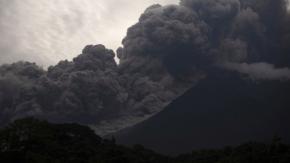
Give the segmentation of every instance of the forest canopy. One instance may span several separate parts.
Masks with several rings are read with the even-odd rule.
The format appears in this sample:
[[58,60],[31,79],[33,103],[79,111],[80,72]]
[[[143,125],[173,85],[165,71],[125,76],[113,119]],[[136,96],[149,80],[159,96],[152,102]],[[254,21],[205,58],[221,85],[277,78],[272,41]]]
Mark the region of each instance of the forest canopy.
[[290,145],[282,144],[280,138],[274,138],[272,143],[268,144],[255,142],[251,142],[235,147],[226,147],[222,149],[202,150],[195,150],[190,153],[177,156],[166,156],[147,149],[140,145],[136,145],[132,147],[128,147],[116,144],[116,140],[112,137],[111,139],[104,139],[96,135],[90,128],[76,124],[54,124],[32,118],[26,118],[10,123],[7,127],[0,129],[0,162],[11,163],[40,163],[60,163],[64,162],[73,163],[289,163],[290,159]]

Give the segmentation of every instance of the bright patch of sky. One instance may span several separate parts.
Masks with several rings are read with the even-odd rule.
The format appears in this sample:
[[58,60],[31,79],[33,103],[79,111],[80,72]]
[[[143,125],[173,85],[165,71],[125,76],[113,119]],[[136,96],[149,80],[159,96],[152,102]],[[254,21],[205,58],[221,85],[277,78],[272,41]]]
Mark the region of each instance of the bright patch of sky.
[[71,59],[79,54],[85,45],[92,44],[104,44],[107,48],[116,49],[120,46],[123,38],[126,34],[127,28],[137,22],[140,15],[148,6],[158,3],[163,5],[170,4],[177,4],[179,0],[138,0],[134,1],[130,0],[0,0],[0,34],[1,38],[0,43],[0,64],[15,62],[21,60],[25,60],[37,63],[45,67],[52,64],[56,64],[59,60]]

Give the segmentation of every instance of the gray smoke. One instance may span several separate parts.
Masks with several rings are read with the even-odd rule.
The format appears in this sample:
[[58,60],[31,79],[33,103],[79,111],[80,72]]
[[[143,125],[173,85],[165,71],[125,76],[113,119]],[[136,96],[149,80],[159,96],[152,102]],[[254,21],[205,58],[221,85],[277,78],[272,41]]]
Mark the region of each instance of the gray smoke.
[[250,64],[246,63],[231,63],[225,64],[226,67],[230,69],[247,75],[251,78],[255,80],[290,80],[290,69],[288,68],[277,68],[273,65],[268,63],[264,63],[263,62],[259,63],[254,63]]
[[[9,65],[2,65],[0,68],[0,108],[1,126],[13,120],[24,117],[31,116],[47,119],[54,122],[76,122],[89,125],[95,129],[97,133],[101,135],[118,130],[141,121],[157,113],[192,84],[184,82],[176,82],[165,70],[160,63],[160,72],[152,76],[145,75],[157,67],[158,61],[148,60],[153,65],[148,65],[148,69],[143,72],[130,72],[131,69],[121,70],[117,65],[114,59],[115,54],[112,50],[108,50],[102,45],[89,45],[84,48],[82,54],[70,61],[61,61],[55,66],[50,66],[46,72],[33,63],[24,62],[20,62]],[[149,70],[150,66],[153,69]]]
[[286,8],[286,2],[282,0],[275,1],[271,0],[264,1],[260,0],[250,1],[228,0],[181,0],[180,5],[172,5],[166,6],[154,5],[148,8],[140,18],[139,22],[128,29],[127,35],[123,41],[124,48],[118,49],[118,55],[121,60],[120,67],[128,67],[129,64],[134,70],[140,66],[145,69],[148,60],[159,60],[166,68],[169,73],[176,78],[182,79],[185,76],[194,76],[194,74],[201,74],[206,75],[205,70],[215,67],[212,65],[221,65],[228,62],[239,63],[243,62],[248,63],[256,63],[263,62],[281,67],[289,67],[289,48],[285,43],[289,41],[289,27],[285,26],[289,21],[289,14]]
[[90,45],[85,47],[82,53],[71,61],[62,61],[44,71],[33,63],[21,62],[9,65],[0,66],[0,121],[2,125],[14,119],[26,116],[34,116],[47,119],[56,122],[76,122],[89,125],[99,134],[107,134],[138,123],[156,114],[174,99],[206,77],[211,75],[215,69],[222,69],[226,71],[232,71],[255,80],[280,80],[288,82],[289,78],[290,56],[290,17],[286,7],[286,1],[280,0],[181,0],[180,5],[171,5],[167,6],[153,5],[146,9],[137,23],[128,29],[127,35],[122,42],[124,46],[117,49],[117,56],[121,59],[118,66],[114,60],[115,53],[101,45]]

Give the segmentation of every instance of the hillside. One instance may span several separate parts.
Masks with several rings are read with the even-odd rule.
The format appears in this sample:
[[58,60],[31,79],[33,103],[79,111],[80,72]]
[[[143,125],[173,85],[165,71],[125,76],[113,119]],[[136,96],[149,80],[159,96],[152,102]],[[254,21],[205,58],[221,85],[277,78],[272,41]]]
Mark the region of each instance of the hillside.
[[289,82],[277,81],[271,81],[257,82],[250,79],[243,79],[237,74],[222,72],[216,72],[196,86],[174,101],[166,108],[157,115],[131,128],[127,129],[115,134],[120,143],[131,144],[140,143],[159,152],[176,154],[177,153],[188,152],[193,149],[208,148],[215,148],[227,145],[236,145],[250,140],[269,141],[273,136],[277,135],[283,137],[285,141],[290,142],[290,132],[289,120],[290,110],[290,87]]
[[158,154],[138,144],[131,148],[115,144],[115,139],[107,140],[95,135],[94,132],[87,127],[76,124],[51,124],[45,121],[40,121],[33,118],[25,118],[27,119],[18,120],[11,124],[7,127],[0,130],[0,162],[11,163],[61,163],[65,162],[72,163],[212,163],[216,162],[223,163],[288,163],[290,160],[290,145],[281,144],[280,138],[274,138],[271,144],[266,144],[254,142],[247,143],[236,147],[228,147],[216,150],[195,150],[190,153],[180,155],[176,157],[170,157]]

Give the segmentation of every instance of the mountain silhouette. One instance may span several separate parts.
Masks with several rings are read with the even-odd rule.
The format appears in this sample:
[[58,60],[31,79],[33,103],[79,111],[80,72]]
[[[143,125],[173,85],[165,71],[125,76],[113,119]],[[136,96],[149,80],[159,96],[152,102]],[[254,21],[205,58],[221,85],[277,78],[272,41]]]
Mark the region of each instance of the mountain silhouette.
[[277,136],[281,137],[284,141],[290,142],[290,121],[289,117],[290,113],[290,84],[286,81],[256,81],[231,72],[223,72],[220,70],[216,70],[197,85],[175,100],[161,112],[155,116],[133,127],[121,131],[115,134],[118,142],[125,144],[134,144],[138,143],[157,151],[168,154],[176,154],[184,152],[188,152],[194,149],[213,148],[217,148],[229,145],[236,145],[251,140],[256,141],[268,141]]

